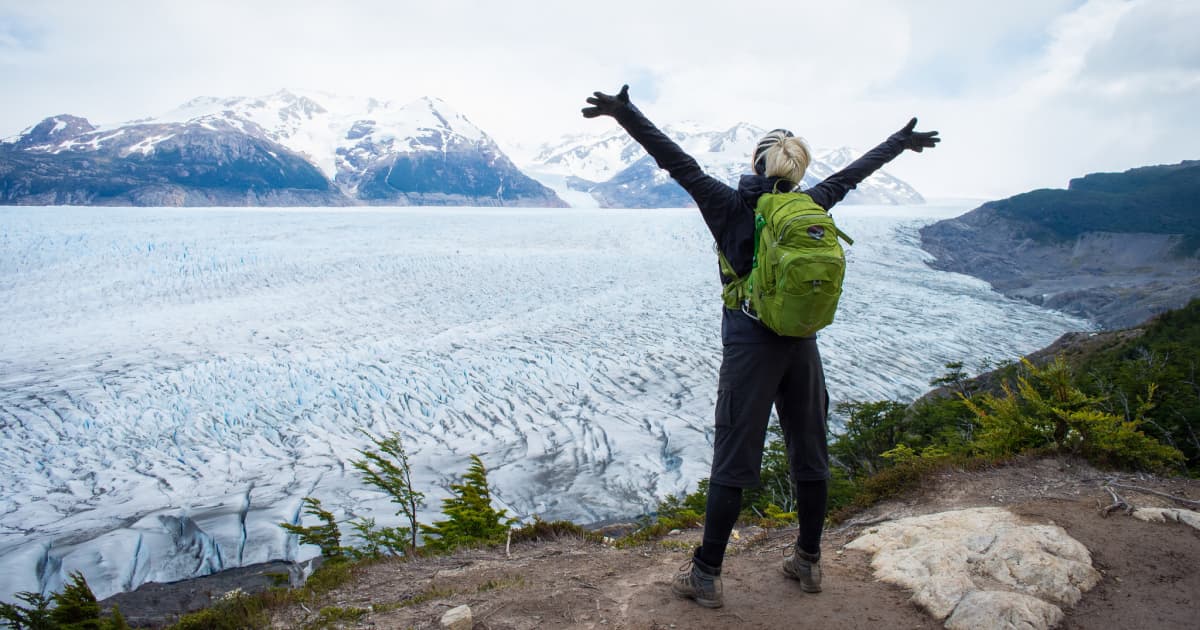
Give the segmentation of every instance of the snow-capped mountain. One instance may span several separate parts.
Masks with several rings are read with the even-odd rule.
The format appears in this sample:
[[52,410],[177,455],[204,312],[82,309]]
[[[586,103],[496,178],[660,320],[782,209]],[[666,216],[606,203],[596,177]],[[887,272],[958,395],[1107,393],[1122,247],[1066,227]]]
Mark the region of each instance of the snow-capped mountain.
[[61,115],[48,118],[28,131],[0,145],[0,204],[41,205],[124,205],[159,206],[212,205],[346,205],[353,202],[334,189],[329,180],[306,159],[260,134],[245,131],[239,121],[213,119],[180,123],[139,122],[99,129],[83,118]]
[[262,98],[196,98],[164,116],[99,129],[84,119],[65,115],[53,117],[0,145],[0,203],[36,203],[166,205],[345,205],[357,203],[399,205],[564,206],[552,191],[521,173],[488,135],[442,101],[427,97],[405,104],[318,94],[299,94],[286,90]]
[[[576,200],[589,199],[603,207],[680,207],[693,205],[692,201],[623,130],[617,128],[599,135],[574,135],[542,147],[524,169],[565,198]],[[724,130],[705,129],[690,123],[678,125],[664,125],[663,131],[696,159],[709,174],[735,186],[741,175],[748,172],[751,154],[757,141],[767,130],[745,123],[740,123]],[[921,195],[906,183],[883,171],[878,171],[852,191],[844,203],[875,204],[910,204],[923,202]],[[801,187],[810,187],[852,162],[860,153],[848,148],[814,152],[814,158]]]

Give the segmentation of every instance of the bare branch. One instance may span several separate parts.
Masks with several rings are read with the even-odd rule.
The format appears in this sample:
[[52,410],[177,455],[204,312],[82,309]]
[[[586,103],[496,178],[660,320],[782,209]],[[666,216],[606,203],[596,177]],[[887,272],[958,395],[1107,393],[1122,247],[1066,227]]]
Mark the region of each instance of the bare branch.
[[861,526],[869,526],[891,520],[893,520],[893,516],[889,515],[883,515],[872,518],[856,519],[848,522],[834,530],[836,532],[844,531],[852,527]]
[[1193,500],[1150,489],[1137,486],[1132,486],[1113,483],[1106,484],[1106,490],[1108,486],[1142,493],[1162,497],[1190,507],[1200,507],[1200,500]]
[[1193,443],[1197,448],[1197,450],[1200,450],[1200,439],[1198,439],[1196,434],[1191,425],[1186,423],[1186,417],[1184,425],[1188,430],[1192,439]]
[[1132,512],[1132,507],[1111,488],[1105,485],[1103,489],[1107,490],[1113,499],[1113,503],[1110,505],[1100,510],[1101,516],[1105,517],[1109,516],[1112,512],[1118,509],[1124,509],[1128,513]]

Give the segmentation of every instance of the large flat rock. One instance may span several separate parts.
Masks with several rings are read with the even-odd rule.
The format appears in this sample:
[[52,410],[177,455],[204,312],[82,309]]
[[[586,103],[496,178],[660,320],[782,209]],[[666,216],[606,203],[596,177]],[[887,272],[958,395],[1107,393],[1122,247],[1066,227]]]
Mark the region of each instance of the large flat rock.
[[877,578],[912,591],[914,602],[944,622],[947,628],[1049,628],[1063,620],[1062,607],[1076,604],[1084,592],[1098,584],[1101,575],[1092,566],[1089,550],[1056,525],[1029,524],[1003,508],[972,508],[901,519],[870,528],[846,547],[873,553],[871,565]]

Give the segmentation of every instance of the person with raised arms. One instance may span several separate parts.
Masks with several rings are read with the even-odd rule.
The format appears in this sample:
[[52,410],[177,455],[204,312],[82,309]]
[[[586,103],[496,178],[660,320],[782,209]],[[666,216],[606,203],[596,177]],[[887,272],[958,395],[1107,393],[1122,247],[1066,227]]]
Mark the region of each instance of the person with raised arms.
[[[827,419],[829,399],[814,330],[833,320],[831,309],[820,322],[808,327],[780,326],[765,315],[772,304],[753,280],[760,277],[760,252],[777,243],[762,236],[772,228],[763,216],[767,201],[787,194],[786,204],[807,209],[802,214],[823,216],[863,180],[907,149],[919,152],[940,142],[937,132],[915,132],[916,118],[849,165],[807,190],[797,190],[812,157],[808,144],[785,129],[773,129],[757,143],[749,164],[753,172],[742,177],[736,189],[702,171],[698,163],[647,119],[630,100],[627,84],[615,95],[595,92],[582,112],[585,117],[611,116],[693,199],[717,244],[725,304],[721,327],[723,354],[718,380],[714,445],[702,543],[672,582],[673,592],[712,609],[724,605],[721,570],[728,541],[741,509],[743,489],[757,487],[771,407],[775,406],[783,433],[796,502],[799,525],[798,539],[781,569],[807,593],[821,592],[820,543],[825,519],[828,488]],[[840,249],[839,236],[845,236],[829,223],[809,223],[802,234]],[[814,293],[837,280],[831,308],[835,310],[842,275],[839,269],[834,277],[811,280]],[[789,312],[774,318],[794,319]]]

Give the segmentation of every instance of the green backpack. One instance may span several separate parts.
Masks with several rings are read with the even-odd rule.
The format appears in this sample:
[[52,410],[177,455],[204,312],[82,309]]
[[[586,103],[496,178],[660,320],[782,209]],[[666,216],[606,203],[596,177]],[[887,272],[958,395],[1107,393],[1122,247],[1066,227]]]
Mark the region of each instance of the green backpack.
[[724,286],[722,297],[726,308],[739,309],[756,319],[781,336],[806,337],[832,323],[841,293],[846,264],[844,251],[838,239],[853,245],[853,240],[837,228],[828,212],[816,204],[806,193],[766,193],[759,198],[755,212],[754,258],[751,271],[739,279],[723,253],[718,252],[723,276],[735,279]]

